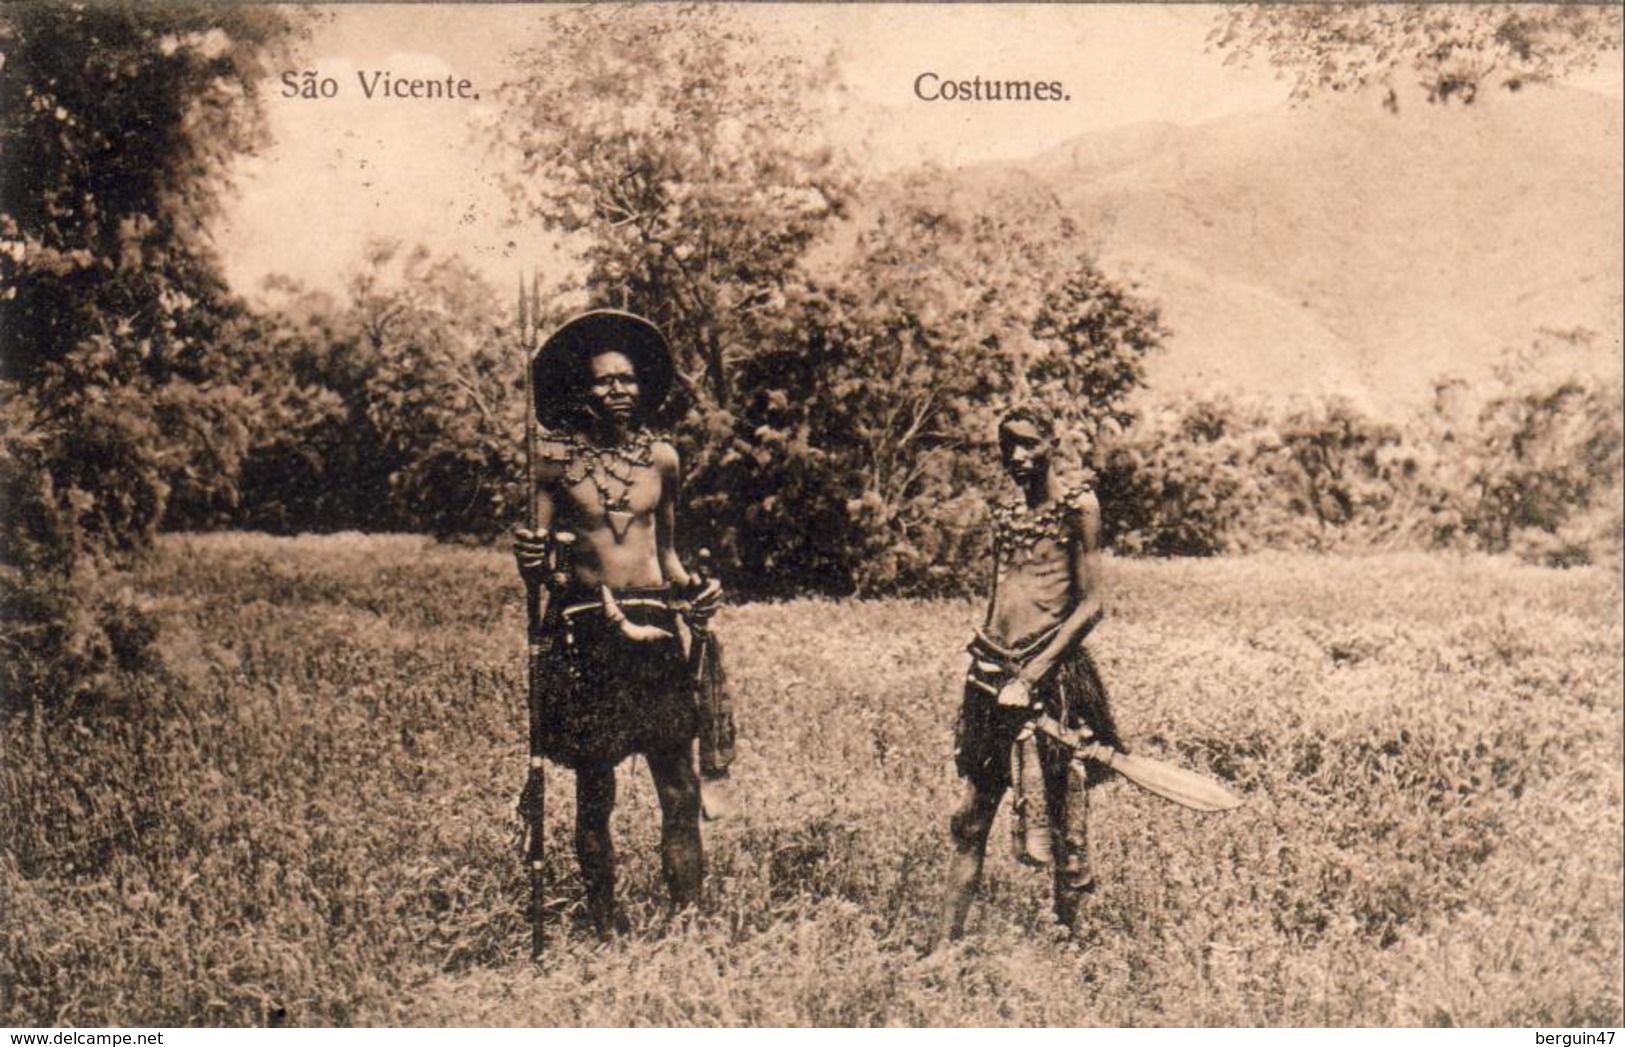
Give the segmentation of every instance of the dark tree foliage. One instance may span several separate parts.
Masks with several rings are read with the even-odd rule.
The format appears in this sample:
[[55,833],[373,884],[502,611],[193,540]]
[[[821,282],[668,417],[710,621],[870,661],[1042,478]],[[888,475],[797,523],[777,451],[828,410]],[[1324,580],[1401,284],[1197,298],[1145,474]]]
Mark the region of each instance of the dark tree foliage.
[[4,377],[33,386],[73,366],[73,352],[96,338],[116,342],[122,351],[79,376],[84,383],[204,376],[203,359],[219,318],[223,284],[203,232],[217,210],[229,159],[264,143],[263,119],[255,92],[270,55],[290,33],[286,16],[270,8],[128,4],[14,4],[0,15],[0,147],[6,159],[0,170],[3,299],[0,303],[0,330],[5,331]]
[[223,330],[238,311],[228,297],[204,232],[226,184],[227,161],[265,138],[255,86],[295,29],[283,9],[187,4],[13,4],[0,11],[0,361],[0,396],[7,401],[1,462],[6,494],[4,567],[7,694],[67,691],[128,656],[145,628],[117,607],[99,619],[84,558],[142,549],[151,539],[173,497],[195,503],[228,503],[247,435],[243,397],[211,380]]
[[340,300],[281,280],[273,285],[274,304],[237,333],[229,353],[232,381],[254,400],[252,435],[240,472],[237,525],[283,533],[345,530],[426,532],[442,537],[491,537],[513,522],[522,457],[522,357],[513,339],[512,314],[490,286],[464,262],[389,239],[367,244]]
[[229,506],[171,506],[167,521],[178,528],[199,529],[227,525],[284,534],[384,527],[373,515],[386,505],[388,486],[373,470],[378,442],[367,424],[364,392],[370,368],[357,331],[334,299],[283,281],[275,281],[275,305],[243,318],[226,332],[222,377],[250,401],[250,435],[236,476],[235,497]]
[[778,322],[756,355],[739,366],[741,434],[721,460],[729,491],[753,491],[735,528],[745,573],[835,592],[937,594],[963,591],[981,583],[973,568],[985,553],[987,500],[1007,495],[993,440],[999,413],[1017,401],[1043,400],[1066,422],[1065,468],[1077,471],[1092,439],[1127,422],[1125,396],[1143,382],[1144,357],[1159,346],[1163,333],[1156,309],[1102,274],[1080,247],[1081,233],[1043,192],[958,192],[929,172],[880,194],[874,219],[860,226],[852,255],[820,268],[787,294]]
[[388,487],[373,516],[393,529],[423,530],[442,537],[463,534],[492,535],[518,510],[511,481],[516,478],[523,446],[513,435],[522,431],[521,359],[515,345],[511,314],[501,307],[496,292],[460,259],[437,257],[422,247],[408,252],[394,242],[371,245],[365,267],[351,280],[350,319],[357,329],[367,371],[361,394],[367,429],[375,438],[361,483]]

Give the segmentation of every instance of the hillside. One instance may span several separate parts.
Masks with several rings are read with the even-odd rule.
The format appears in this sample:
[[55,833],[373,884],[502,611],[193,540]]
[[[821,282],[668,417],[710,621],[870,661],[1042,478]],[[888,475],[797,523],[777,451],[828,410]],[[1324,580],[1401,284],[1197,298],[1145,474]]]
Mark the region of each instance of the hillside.
[[1174,395],[1215,384],[1285,396],[1300,391],[1347,390],[1377,408],[1424,399],[1439,373],[1484,376],[1508,348],[1527,349],[1540,331],[1596,331],[1590,342],[1548,336],[1535,366],[1618,373],[1623,315],[1621,109],[1619,100],[1564,88],[1491,98],[1470,107],[1413,106],[1392,115],[1364,97],[1232,117],[1201,126],[1145,125],[1079,138],[1019,165],[990,165],[963,172],[966,183],[988,187],[1037,180],[1086,221],[1107,268],[1134,278],[1161,303],[1176,337],[1151,376],[1159,391]]

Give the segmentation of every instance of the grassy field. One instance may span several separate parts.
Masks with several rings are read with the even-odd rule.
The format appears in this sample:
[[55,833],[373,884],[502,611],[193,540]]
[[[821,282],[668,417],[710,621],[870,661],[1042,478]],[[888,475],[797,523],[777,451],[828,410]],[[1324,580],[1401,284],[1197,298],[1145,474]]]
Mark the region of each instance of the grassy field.
[[1110,563],[1111,612],[1095,648],[1135,751],[1217,775],[1248,798],[1241,810],[1216,817],[1186,812],[1116,780],[1095,791],[1091,833],[1100,883],[1082,940],[1059,938],[1047,922],[1047,878],[1009,860],[1002,814],[984,892],[963,945],[919,958],[947,859],[945,820],[957,791],[949,754],[961,648],[974,614],[969,604],[801,602],[728,608],[720,619],[740,704],[742,818],[707,829],[711,905],[675,927],[662,910],[654,797],[641,763],[624,764],[616,831],[633,934],[605,947],[584,933],[570,840],[570,776],[549,770],[553,947],[542,967],[529,966],[515,799],[525,765],[520,591],[504,553],[439,547],[414,538],[171,537],[131,585],[166,616],[164,671],[139,682],[132,701],[61,724],[8,723],[0,775],[4,1025],[1622,1025],[1622,609],[1620,576],[1597,568],[1556,573],[1483,558],[1304,558]]

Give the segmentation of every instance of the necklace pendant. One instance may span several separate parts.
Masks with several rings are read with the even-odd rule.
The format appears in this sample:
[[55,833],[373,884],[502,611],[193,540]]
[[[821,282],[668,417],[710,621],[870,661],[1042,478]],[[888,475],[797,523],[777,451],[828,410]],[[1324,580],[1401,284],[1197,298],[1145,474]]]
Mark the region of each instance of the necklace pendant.
[[606,512],[606,518],[613,536],[618,544],[623,542],[634,518],[634,514],[628,511],[609,508]]

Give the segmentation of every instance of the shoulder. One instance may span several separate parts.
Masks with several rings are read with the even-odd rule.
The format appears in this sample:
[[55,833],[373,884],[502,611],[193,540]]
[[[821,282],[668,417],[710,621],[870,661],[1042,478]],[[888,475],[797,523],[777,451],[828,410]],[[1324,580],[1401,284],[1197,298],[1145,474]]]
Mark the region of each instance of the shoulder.
[[1087,531],[1098,527],[1101,519],[1100,503],[1092,483],[1086,479],[1077,481],[1068,486],[1062,498],[1065,516],[1072,527],[1078,530]]
[[680,470],[681,463],[678,451],[670,441],[660,438],[655,438],[650,445],[650,457],[656,468],[663,473],[674,474]]
[[1074,512],[1099,514],[1100,504],[1093,483],[1087,479],[1079,479],[1068,485],[1061,500],[1067,509]]

